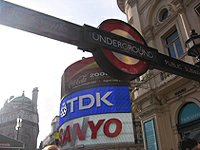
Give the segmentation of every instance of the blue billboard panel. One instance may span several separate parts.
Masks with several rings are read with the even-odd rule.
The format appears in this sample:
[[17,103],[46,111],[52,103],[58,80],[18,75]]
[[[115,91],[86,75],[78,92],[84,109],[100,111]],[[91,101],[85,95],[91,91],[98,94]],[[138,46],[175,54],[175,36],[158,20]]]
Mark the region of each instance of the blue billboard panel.
[[88,89],[76,92],[67,96],[62,99],[60,106],[60,125],[61,125],[67,121],[77,118],[85,116],[100,114],[115,113],[130,113],[131,111],[131,107],[128,86],[103,86],[96,88]]

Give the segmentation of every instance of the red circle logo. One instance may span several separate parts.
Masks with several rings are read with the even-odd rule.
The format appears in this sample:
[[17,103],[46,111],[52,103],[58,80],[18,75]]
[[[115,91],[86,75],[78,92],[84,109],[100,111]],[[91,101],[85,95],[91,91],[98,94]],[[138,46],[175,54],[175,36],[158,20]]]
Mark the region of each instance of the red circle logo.
[[[116,52],[111,51],[107,49],[103,48],[103,49],[97,51],[94,55],[95,58],[97,62],[103,70],[112,76],[116,78],[121,79],[130,80],[136,78],[144,73],[148,70],[149,66],[147,62],[130,57]],[[146,45],[146,43],[143,38],[138,31],[128,24],[122,21],[113,19],[109,19],[101,23],[99,27],[102,30],[104,30],[124,37],[135,41],[141,44]],[[117,43],[120,44],[122,43]]]

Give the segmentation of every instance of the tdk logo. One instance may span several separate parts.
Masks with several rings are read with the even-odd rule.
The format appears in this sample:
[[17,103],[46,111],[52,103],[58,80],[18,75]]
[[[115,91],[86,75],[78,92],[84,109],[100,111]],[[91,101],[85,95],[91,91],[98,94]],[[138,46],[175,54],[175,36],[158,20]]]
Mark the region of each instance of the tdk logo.
[[60,111],[60,117],[64,117],[67,113],[67,107],[65,103],[63,103]]
[[[112,93],[112,91],[109,91],[104,94],[97,92],[92,95],[93,94],[87,94],[75,97],[64,101],[61,106],[60,115],[61,118],[65,117],[67,114],[72,113],[78,110],[84,110],[92,108],[93,106],[100,107],[101,107],[103,103],[108,106],[113,106],[113,102],[112,104],[108,99],[108,98]],[[76,106],[77,105],[79,106]]]

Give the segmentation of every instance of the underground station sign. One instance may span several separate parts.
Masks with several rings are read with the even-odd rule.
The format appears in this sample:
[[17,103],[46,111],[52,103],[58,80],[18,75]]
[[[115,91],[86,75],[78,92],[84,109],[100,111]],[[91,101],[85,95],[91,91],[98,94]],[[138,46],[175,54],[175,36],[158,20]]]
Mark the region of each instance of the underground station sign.
[[[109,74],[111,70],[112,72],[112,76],[117,78],[120,79],[128,79],[128,80],[136,78],[147,71],[149,69],[149,65],[150,64],[145,61],[138,59],[112,51],[108,50],[109,49],[117,49],[121,50],[141,56],[154,61],[155,56],[154,52],[147,51],[139,46],[139,44],[137,46],[132,44],[131,41],[136,41],[141,44],[146,46],[146,44],[142,36],[133,28],[130,25],[123,22],[119,20],[111,19],[105,21],[101,24],[99,28],[102,30],[117,34],[126,38],[128,39],[124,40],[123,40],[114,36],[107,37],[109,36],[104,35],[100,32],[90,32],[90,29],[86,30],[86,35],[84,38],[90,41],[97,43],[101,43],[101,47],[96,51],[93,54],[97,62],[101,68]],[[125,40],[130,39],[130,42]]]
[[180,60],[162,54],[158,52],[158,50],[147,46],[144,40],[140,34],[132,27],[126,23],[118,20],[110,19],[103,22],[98,29],[87,25],[81,26],[72,23],[46,14],[29,9],[4,1],[0,1],[0,24],[16,28],[63,42],[74,45],[78,46],[79,49],[87,51],[93,53],[95,59],[99,65],[103,70],[111,76],[123,80],[131,80],[138,77],[144,73],[149,69],[157,69],[181,76],[190,79],[197,81],[200,81],[200,67],[195,66]]
[[[135,32],[131,35],[140,37],[133,40],[127,39],[127,38],[106,32],[103,30],[99,30],[85,25],[85,40],[89,42],[93,43],[99,46],[100,48],[93,52],[95,58],[98,64],[110,75],[120,79],[129,80],[133,79],[143,74],[149,67],[152,69],[154,68],[174,74],[187,78],[197,81],[200,81],[200,67],[195,66],[182,61],[160,53],[156,49],[146,46],[145,42],[140,34],[132,27],[129,27]],[[127,59],[123,59],[128,56],[139,59],[132,62],[138,62],[133,65],[126,64]],[[111,20],[119,25],[118,29],[123,30],[122,26],[129,26],[124,22],[116,20]],[[113,52],[117,52],[121,54],[124,54],[122,59],[121,59],[115,55],[108,55]],[[120,63],[129,68],[129,72],[122,67],[122,65],[118,65],[118,67],[109,67],[113,65],[120,64]],[[115,58],[118,60],[116,64]],[[108,29],[110,24],[108,22]],[[107,51],[105,53],[105,47]],[[111,69],[116,71],[109,70]],[[106,20],[109,22],[110,20]],[[112,65],[108,64],[111,63]],[[115,69],[118,68],[118,70]],[[109,48],[109,53],[108,51]]]

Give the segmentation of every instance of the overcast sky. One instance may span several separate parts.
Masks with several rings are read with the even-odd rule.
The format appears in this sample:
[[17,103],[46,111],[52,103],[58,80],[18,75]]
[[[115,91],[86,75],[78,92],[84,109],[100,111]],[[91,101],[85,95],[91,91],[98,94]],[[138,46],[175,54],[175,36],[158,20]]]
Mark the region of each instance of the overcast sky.
[[[51,132],[51,122],[54,117],[59,114],[60,95],[61,81],[61,77],[64,71],[68,66],[84,57],[93,56],[89,53],[77,50],[77,47],[64,43],[15,29],[0,25],[0,67],[1,71],[0,86],[0,107],[2,107],[5,100],[12,96],[21,96],[23,91],[25,91],[25,96],[32,98],[32,90],[35,86],[39,88],[38,100],[39,122],[39,126],[40,130],[38,140],[38,144]],[[117,0],[8,0],[11,2],[54,16],[80,25],[87,24],[97,28],[103,20],[114,18],[112,19],[118,19],[126,21],[126,16],[120,10],[117,5]]]

